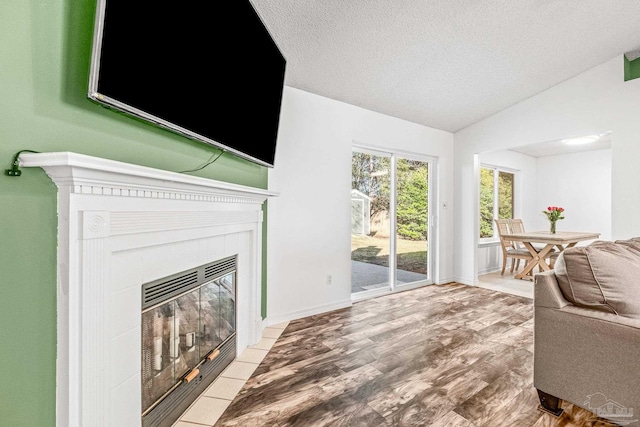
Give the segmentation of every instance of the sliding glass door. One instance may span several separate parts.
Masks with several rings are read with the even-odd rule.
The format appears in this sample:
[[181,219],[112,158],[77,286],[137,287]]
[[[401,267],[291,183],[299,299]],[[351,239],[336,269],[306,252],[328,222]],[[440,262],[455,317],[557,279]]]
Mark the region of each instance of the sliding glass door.
[[379,289],[390,289],[389,272],[390,250],[391,243],[389,214],[390,208],[391,174],[390,176],[391,156],[383,153],[359,152],[354,151],[352,156],[351,225],[352,293],[356,293]]
[[396,162],[397,179],[396,190],[396,210],[395,214],[396,222],[396,269],[395,282],[397,286],[429,279],[429,259],[428,255],[429,229],[429,162],[399,158]]
[[352,152],[352,210],[351,225],[352,295],[357,299],[395,291],[407,287],[418,286],[432,282],[431,266],[433,257],[428,245],[431,229],[429,210],[431,195],[430,189],[432,180],[430,174],[434,162],[430,159],[413,158],[409,156],[358,148]]

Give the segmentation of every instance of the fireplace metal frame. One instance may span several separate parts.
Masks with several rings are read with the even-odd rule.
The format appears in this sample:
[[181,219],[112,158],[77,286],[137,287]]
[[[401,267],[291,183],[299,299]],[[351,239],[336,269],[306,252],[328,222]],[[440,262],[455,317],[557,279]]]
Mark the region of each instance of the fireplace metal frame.
[[208,387],[220,374],[236,357],[236,335],[235,333],[219,347],[220,352],[219,355],[210,361],[207,358],[198,368],[200,372],[196,378],[189,382],[181,382],[178,386],[147,413],[142,418],[142,427],[171,427],[195,400],[199,396],[205,391]]
[[219,345],[210,351],[154,403],[142,412],[142,427],[171,427],[185,411],[207,388],[236,357],[237,342],[237,305],[238,301],[237,288],[237,254],[142,285],[142,312],[174,300],[204,285],[227,275],[233,274],[234,292],[234,331]]

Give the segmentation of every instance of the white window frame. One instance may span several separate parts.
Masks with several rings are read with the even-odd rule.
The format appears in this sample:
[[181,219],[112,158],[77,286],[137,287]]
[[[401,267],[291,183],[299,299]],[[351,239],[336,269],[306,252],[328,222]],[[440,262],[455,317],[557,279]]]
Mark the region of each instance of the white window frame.
[[[352,301],[356,301],[434,283],[440,275],[437,271],[438,243],[436,237],[438,233],[438,163],[438,157],[404,151],[372,146],[365,144],[358,143],[354,141],[352,145],[352,151],[390,158],[390,175],[391,179],[390,192],[390,204],[389,209],[390,225],[389,232],[390,236],[389,279],[390,289],[384,288],[363,292],[362,295],[352,296]],[[429,214],[428,222],[430,226],[428,230],[429,256],[427,270],[427,279],[416,284],[401,285],[397,283],[396,276],[397,261],[396,246],[397,229],[396,220],[397,188],[396,175],[397,175],[396,166],[398,158],[402,158],[424,162],[429,164],[429,180],[428,184],[429,190],[428,198]]]
[[[478,205],[477,209],[478,215],[478,224],[480,224],[480,191],[481,179],[480,174],[482,169],[488,169],[493,170],[494,195],[493,199],[494,203],[493,210],[493,219],[496,220],[499,208],[499,203],[498,199],[499,195],[499,173],[501,172],[508,173],[513,175],[513,219],[519,216],[519,178],[519,171],[517,170],[505,167],[487,164],[480,164],[478,183]],[[499,237],[495,226],[495,222],[492,222],[493,235],[490,237],[479,237],[480,230],[478,227],[478,236],[480,244],[492,243],[499,242]]]

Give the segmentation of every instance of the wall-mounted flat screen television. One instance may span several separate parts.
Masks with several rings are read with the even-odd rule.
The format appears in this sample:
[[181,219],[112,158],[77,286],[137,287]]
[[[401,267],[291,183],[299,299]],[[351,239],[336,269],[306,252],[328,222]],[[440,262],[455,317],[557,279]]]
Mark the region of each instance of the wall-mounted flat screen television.
[[178,1],[112,0],[97,0],[97,4],[88,97],[103,105],[142,119],[190,138],[211,145],[267,167],[274,167],[275,154],[285,76],[286,60],[263,21],[249,0]]

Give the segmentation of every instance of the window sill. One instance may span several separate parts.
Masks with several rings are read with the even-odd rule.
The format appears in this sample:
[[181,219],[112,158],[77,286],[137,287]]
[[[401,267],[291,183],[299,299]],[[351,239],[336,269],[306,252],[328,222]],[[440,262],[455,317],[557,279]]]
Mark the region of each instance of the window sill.
[[500,240],[498,239],[494,239],[490,240],[486,239],[488,240],[483,240],[478,243],[478,248],[500,246]]

